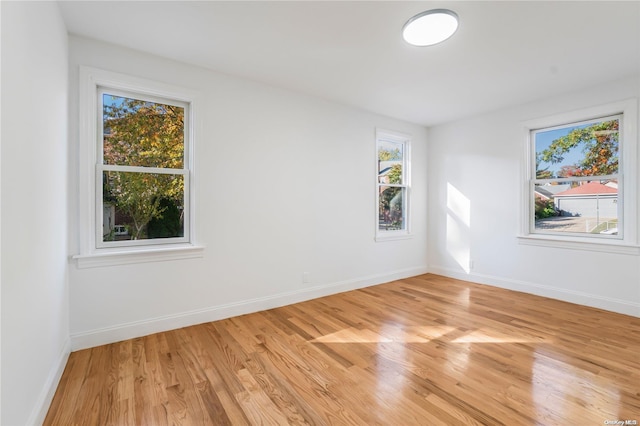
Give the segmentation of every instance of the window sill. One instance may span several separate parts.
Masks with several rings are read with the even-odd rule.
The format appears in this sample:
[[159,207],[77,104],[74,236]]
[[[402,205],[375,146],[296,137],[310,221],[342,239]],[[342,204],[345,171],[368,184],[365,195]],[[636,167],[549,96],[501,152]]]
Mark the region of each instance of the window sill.
[[392,241],[409,239],[413,238],[412,234],[405,232],[400,232],[386,231],[389,233],[380,234],[376,234],[375,239],[376,242]]
[[84,255],[76,255],[71,258],[76,261],[77,268],[81,269],[143,263],[198,258],[203,257],[204,247],[191,245],[177,245],[169,247],[157,247],[131,248],[115,250],[102,249],[98,252]]
[[630,244],[619,241],[614,241],[610,240],[604,241],[596,241],[577,238],[566,238],[544,235],[522,235],[517,237],[519,244],[537,246],[577,250],[594,251],[599,252],[640,256],[640,246]]

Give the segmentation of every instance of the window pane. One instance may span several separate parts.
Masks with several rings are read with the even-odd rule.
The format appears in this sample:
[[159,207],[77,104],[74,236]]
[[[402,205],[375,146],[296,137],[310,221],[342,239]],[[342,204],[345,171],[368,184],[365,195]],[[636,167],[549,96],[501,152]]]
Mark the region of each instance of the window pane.
[[378,183],[387,184],[403,184],[403,170],[404,146],[402,143],[398,143],[385,141],[378,141]]
[[103,94],[103,164],[168,168],[183,168],[184,156],[184,108],[107,94]]
[[379,230],[401,230],[405,229],[405,188],[399,187],[379,186]]
[[555,185],[545,184],[535,184],[534,201],[535,229],[539,231],[618,235],[618,186],[616,181],[583,181],[581,182],[567,182]]
[[183,237],[184,233],[183,213],[184,209],[184,176],[180,175],[108,171],[103,173],[103,241],[134,240],[158,238]]
[[544,179],[560,177],[609,175],[618,173],[619,131],[619,119],[605,120],[601,121],[578,125],[572,125],[552,130],[535,132],[535,152],[536,166],[535,170],[537,179]]

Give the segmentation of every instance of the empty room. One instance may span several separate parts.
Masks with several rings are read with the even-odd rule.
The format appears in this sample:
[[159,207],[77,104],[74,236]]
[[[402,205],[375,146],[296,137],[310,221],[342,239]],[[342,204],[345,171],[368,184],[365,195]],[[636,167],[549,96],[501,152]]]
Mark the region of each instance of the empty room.
[[640,129],[640,1],[4,1],[0,2],[1,34],[1,283],[0,425],[561,425],[634,425],[640,423]]

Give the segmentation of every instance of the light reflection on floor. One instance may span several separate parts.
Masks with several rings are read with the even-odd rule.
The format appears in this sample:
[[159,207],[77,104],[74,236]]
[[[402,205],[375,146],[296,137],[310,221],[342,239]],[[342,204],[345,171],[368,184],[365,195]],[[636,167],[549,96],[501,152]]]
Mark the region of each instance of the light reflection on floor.
[[602,419],[618,419],[617,409],[620,405],[620,395],[618,389],[610,385],[606,379],[601,377],[597,374],[543,354],[535,353],[532,364],[532,385],[531,398],[540,419],[548,418],[551,413],[562,416],[562,412],[575,415],[575,410],[569,405],[568,401],[578,401],[582,406],[596,408],[602,413]]
[[[617,419],[616,407],[620,407],[620,395],[618,390],[595,372],[563,361],[563,355],[553,355],[555,339],[549,336],[541,337],[533,331],[517,327],[505,330],[497,330],[486,326],[473,329],[442,324],[405,326],[395,322],[387,322],[375,329],[345,328],[336,332],[315,338],[311,341],[327,344],[359,344],[376,345],[370,350],[377,357],[375,390],[372,395],[378,402],[381,420],[390,420],[383,417],[395,403],[405,399],[402,393],[411,391],[411,381],[405,376],[407,370],[421,377],[428,377],[437,370],[463,383],[466,375],[473,374],[477,380],[486,380],[487,390],[494,392],[492,398],[502,400],[502,404],[527,411],[529,417],[545,424],[559,424],[563,422],[563,413],[575,416],[575,404],[599,411],[604,419]],[[519,345],[518,359],[505,358],[503,367],[509,371],[511,363],[531,363],[531,373],[514,377],[514,385],[506,388],[492,388],[491,378],[493,374],[501,374],[490,369],[479,373],[477,365],[471,357],[484,356],[478,345],[484,346],[490,352],[501,345]],[[434,365],[424,368],[415,361],[413,350],[407,350],[407,346],[416,344],[432,345],[431,351],[434,355]],[[457,299],[461,306],[469,303],[469,290],[459,293]],[[475,370],[467,373],[467,367]]]

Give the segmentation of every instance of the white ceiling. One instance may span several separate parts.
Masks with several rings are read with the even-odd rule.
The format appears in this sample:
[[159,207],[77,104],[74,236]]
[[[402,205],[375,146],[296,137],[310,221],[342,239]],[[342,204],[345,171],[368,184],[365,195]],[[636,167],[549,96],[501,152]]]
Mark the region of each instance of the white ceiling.
[[[393,117],[428,126],[531,101],[640,73],[640,1],[569,1],[493,2],[317,1],[259,2],[183,1],[59,1],[62,14],[70,33],[85,36],[336,101]],[[424,10],[444,7],[454,10],[460,16],[460,27],[451,39],[439,45],[428,47],[412,47],[401,39],[401,29],[406,20]]]

